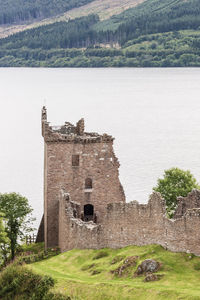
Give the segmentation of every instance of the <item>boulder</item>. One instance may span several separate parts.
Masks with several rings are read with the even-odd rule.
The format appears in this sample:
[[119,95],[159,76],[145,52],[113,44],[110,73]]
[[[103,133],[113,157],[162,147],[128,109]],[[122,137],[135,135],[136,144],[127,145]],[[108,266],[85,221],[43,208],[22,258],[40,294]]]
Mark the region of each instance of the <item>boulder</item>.
[[146,259],[148,260],[144,260],[138,267],[135,273],[135,275],[140,275],[148,273],[152,273],[157,272],[160,268],[160,263],[152,259]]
[[156,274],[151,273],[147,273],[145,279],[144,280],[145,282],[156,281],[160,279]]

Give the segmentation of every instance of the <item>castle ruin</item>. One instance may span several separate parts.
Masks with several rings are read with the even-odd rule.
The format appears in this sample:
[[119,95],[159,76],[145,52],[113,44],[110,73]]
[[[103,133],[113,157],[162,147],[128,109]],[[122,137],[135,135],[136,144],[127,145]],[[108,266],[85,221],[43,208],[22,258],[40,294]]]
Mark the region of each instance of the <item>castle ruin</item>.
[[158,244],[170,250],[188,252],[200,255],[200,191],[194,190],[185,198],[179,197],[178,206],[173,219],[168,219],[166,215],[165,202],[158,193],[154,192],[151,196],[147,204],[140,204],[136,201],[126,203],[123,188],[119,180],[119,163],[113,151],[113,137],[109,135],[85,132],[83,118],[75,126],[68,122],[61,126],[51,126],[47,120],[47,112],[44,106],[42,112],[42,134],[44,138],[44,214],[38,232],[37,241],[45,241],[45,247],[51,247],[58,246],[62,252],[75,248],[89,248],[98,249],[107,247],[118,248],[130,245],[137,245]]

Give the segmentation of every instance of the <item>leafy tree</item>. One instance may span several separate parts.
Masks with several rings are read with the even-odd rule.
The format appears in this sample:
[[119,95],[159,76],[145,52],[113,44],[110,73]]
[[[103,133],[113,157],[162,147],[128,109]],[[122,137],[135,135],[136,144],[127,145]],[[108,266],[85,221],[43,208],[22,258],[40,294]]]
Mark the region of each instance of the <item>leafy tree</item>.
[[163,179],[158,179],[157,186],[152,189],[155,191],[160,192],[163,198],[165,199],[168,213],[169,213],[169,216],[172,216],[177,204],[177,196],[181,196],[185,197],[192,189],[196,188],[200,188],[200,186],[198,185],[196,180],[189,170],[185,171],[178,168],[170,168],[172,169],[165,170],[164,173]]
[[31,217],[32,208],[30,206],[27,199],[19,194],[15,193],[10,193],[8,194],[0,194],[0,210],[4,215],[6,219],[5,228],[5,230],[9,239],[10,244],[11,258],[14,259],[16,250],[18,243],[19,239],[23,237],[25,233],[26,233],[31,230],[32,230],[30,226],[33,220]]
[[5,231],[5,227],[3,223],[3,220],[4,216],[1,212],[0,215],[0,266],[4,260],[5,262],[5,257],[7,253],[7,251],[5,251],[7,247],[6,246],[8,243],[8,239]]
[[5,229],[3,223],[3,215],[4,214],[0,213],[0,245],[6,241],[6,234]]

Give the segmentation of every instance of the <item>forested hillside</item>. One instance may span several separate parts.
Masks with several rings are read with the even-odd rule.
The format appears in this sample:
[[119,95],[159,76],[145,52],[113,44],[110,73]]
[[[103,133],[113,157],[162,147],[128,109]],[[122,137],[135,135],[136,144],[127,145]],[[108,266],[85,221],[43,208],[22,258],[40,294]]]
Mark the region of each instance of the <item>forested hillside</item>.
[[111,30],[114,31],[114,36],[118,42],[123,43],[137,36],[144,34],[163,32],[176,31],[186,29],[198,29],[200,26],[200,0],[186,0],[188,1],[180,0],[148,0],[134,8],[127,10],[123,13],[112,17],[108,20],[101,22],[96,25],[95,30],[100,31],[102,30],[106,32]]
[[25,21],[40,18],[40,19],[56,15],[64,12],[72,8],[81,6],[85,4],[94,1],[92,0],[0,0],[0,25],[5,24],[19,23]]
[[118,28],[122,24],[128,23],[129,24],[135,22],[136,28],[141,24],[141,20],[145,18],[146,22],[146,27],[148,27],[149,23],[154,23],[156,19],[157,23],[158,22],[166,20],[171,24],[172,20],[181,18],[192,19],[200,16],[200,4],[198,0],[147,0],[142,3],[136,7],[125,10],[123,13],[113,16],[108,20],[102,22],[95,28],[98,30],[107,30],[111,29],[114,30]]
[[[129,9],[122,13],[113,17],[106,21],[100,21],[98,15],[91,15],[64,22],[59,22],[31,29],[0,40],[0,66],[50,66],[59,67],[63,66],[67,67],[112,66],[200,66],[200,0],[190,0],[186,1],[178,0],[148,0],[133,8]],[[107,49],[103,49],[106,45]]]

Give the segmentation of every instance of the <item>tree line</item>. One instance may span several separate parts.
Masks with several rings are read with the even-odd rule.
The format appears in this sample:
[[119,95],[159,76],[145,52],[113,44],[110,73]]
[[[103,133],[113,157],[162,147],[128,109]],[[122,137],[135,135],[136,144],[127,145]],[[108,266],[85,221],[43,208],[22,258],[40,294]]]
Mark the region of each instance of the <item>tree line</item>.
[[52,16],[65,12],[75,7],[81,6],[93,1],[94,0],[55,0],[57,1],[48,0],[0,0],[0,25],[19,23],[29,20],[46,18]]

